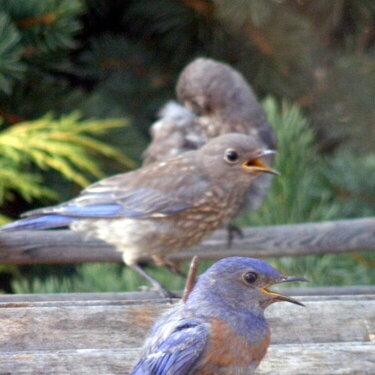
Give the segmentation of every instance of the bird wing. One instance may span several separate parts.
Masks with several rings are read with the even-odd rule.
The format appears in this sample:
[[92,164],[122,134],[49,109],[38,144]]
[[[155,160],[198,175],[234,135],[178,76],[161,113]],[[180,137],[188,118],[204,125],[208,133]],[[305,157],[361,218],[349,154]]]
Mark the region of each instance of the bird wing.
[[30,211],[22,215],[25,217],[55,214],[77,218],[118,218],[122,217],[141,218],[146,218],[173,215],[191,208],[196,205],[208,189],[209,183],[206,178],[191,171],[183,172],[178,169],[170,168],[163,163],[160,167],[154,164],[135,171],[110,177],[94,184],[85,189],[77,198],[59,205]]
[[132,371],[131,375],[185,375],[190,374],[191,370],[196,366],[197,362],[201,356],[207,343],[208,335],[208,330],[206,326],[198,322],[186,321],[178,325],[170,335],[163,341],[156,342],[141,359]]
[[150,135],[152,139],[149,145],[142,155],[144,165],[163,160],[167,158],[173,157],[184,152],[197,149],[204,143],[197,131],[195,124],[196,115],[187,108],[175,102],[171,101],[166,104],[159,113],[159,119],[151,127]]

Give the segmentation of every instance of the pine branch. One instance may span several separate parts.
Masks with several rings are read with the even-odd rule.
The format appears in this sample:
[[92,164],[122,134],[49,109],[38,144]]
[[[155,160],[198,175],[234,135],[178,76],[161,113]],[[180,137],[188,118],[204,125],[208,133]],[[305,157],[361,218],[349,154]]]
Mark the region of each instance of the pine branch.
[[20,62],[20,57],[23,52],[23,48],[20,44],[21,36],[6,15],[0,13],[0,90],[9,94],[14,79],[20,78],[25,68],[22,62]]
[[58,198],[57,194],[50,189],[43,186],[42,179],[40,175],[30,173],[22,171],[17,165],[7,161],[1,160],[0,163],[0,204],[3,204],[5,200],[13,200],[13,192],[17,192],[21,196],[27,201],[43,198],[56,199]]
[[80,30],[81,26],[78,17],[82,12],[83,8],[83,0],[53,0],[49,1],[29,0],[22,0],[12,1],[0,0],[0,8],[5,12],[18,28],[22,36],[22,43],[28,50],[29,57],[30,53],[50,51],[60,49],[69,49],[75,46],[74,36]]
[[275,159],[274,167],[281,173],[281,177],[273,179],[272,185],[264,203],[260,209],[249,214],[245,223],[268,225],[286,223],[296,223],[305,221],[328,220],[334,218],[338,211],[338,206],[332,205],[332,193],[328,186],[323,184],[323,170],[326,166],[326,161],[317,151],[315,144],[315,134],[307,119],[298,107],[284,101],[281,106],[274,98],[267,98],[263,103],[268,119],[274,130],[278,141],[278,154]]
[[210,0],[182,0],[182,2],[185,6],[193,9],[197,14],[210,18],[212,17],[214,10],[214,5],[212,1]]
[[39,25],[49,25],[56,21],[57,17],[56,13],[52,12],[50,12],[37,16],[27,17],[16,22],[16,25],[20,27],[21,28],[25,28],[25,29],[33,27]]
[[75,112],[57,119],[50,114],[33,121],[23,122],[12,126],[0,132],[0,165],[5,165],[0,170],[0,202],[12,198],[11,191],[16,191],[25,199],[29,201],[44,196],[51,198],[56,198],[56,194],[42,185],[43,181],[40,175],[25,172],[31,165],[35,165],[42,170],[55,170],[68,179],[82,186],[88,185],[89,181],[86,176],[90,175],[99,178],[104,176],[97,165],[95,157],[99,155],[112,158],[116,160],[129,168],[134,166],[134,162],[122,154],[117,150],[98,140],[93,138],[93,135],[97,135],[114,128],[125,125],[125,120],[103,120],[83,119]]

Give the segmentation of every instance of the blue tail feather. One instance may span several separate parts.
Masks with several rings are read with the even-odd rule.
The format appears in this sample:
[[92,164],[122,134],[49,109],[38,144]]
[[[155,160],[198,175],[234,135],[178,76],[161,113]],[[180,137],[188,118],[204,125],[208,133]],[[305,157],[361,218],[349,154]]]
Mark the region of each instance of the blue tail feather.
[[61,227],[68,226],[72,221],[73,223],[74,218],[55,214],[50,214],[52,215],[47,215],[28,218],[19,220],[9,224],[4,225],[0,229],[6,231],[31,230],[48,229]]

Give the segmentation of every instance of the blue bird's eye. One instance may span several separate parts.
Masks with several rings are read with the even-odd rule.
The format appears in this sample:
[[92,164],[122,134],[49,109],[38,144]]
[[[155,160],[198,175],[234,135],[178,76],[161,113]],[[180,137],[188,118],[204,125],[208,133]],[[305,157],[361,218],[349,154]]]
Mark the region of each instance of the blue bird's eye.
[[246,283],[250,284],[254,283],[257,279],[258,277],[257,273],[250,271],[248,272],[247,272],[243,275],[243,279],[244,279]]
[[235,150],[229,149],[230,150],[226,150],[225,155],[225,160],[230,163],[234,163],[235,162],[239,159],[239,155],[238,154]]

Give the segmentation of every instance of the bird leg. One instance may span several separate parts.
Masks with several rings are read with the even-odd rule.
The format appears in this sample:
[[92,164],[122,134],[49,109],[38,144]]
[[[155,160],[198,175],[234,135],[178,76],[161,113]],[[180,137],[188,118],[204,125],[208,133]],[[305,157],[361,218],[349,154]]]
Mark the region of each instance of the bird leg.
[[231,248],[233,241],[235,237],[236,236],[241,239],[245,238],[243,232],[241,228],[231,223],[230,222],[227,226],[227,245],[228,249]]
[[155,279],[151,276],[138,264],[134,264],[129,266],[136,271],[148,281],[152,284],[153,288],[164,298],[176,298],[176,295],[169,291],[165,288]]
[[166,269],[170,272],[176,275],[182,279],[184,281],[186,281],[187,276],[182,270],[181,272],[181,267],[183,263],[180,261],[172,261],[168,259],[164,256],[159,254],[160,255],[153,255],[152,258],[156,266],[162,267]]
[[185,280],[186,282],[187,276],[183,271],[182,272],[176,264],[171,262],[168,262],[163,265],[167,270],[181,278],[184,282]]

